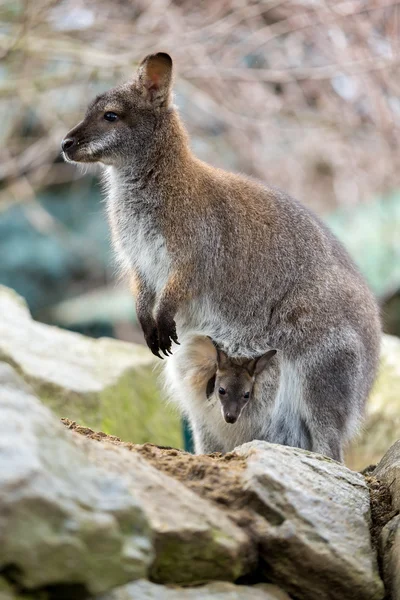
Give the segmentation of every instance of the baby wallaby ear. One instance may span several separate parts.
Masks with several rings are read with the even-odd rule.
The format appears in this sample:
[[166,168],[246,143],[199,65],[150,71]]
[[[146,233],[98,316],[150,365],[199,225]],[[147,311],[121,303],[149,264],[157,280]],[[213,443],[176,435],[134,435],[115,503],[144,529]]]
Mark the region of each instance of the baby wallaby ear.
[[143,94],[147,99],[151,105],[156,106],[168,105],[170,100],[172,77],[172,59],[167,53],[158,53],[156,54],[148,55],[141,63],[138,70],[138,82]]
[[251,360],[246,366],[248,371],[251,376],[257,376],[264,369],[271,358],[275,355],[277,351],[273,349],[267,352],[259,357]]
[[227,368],[230,364],[230,362],[229,358],[225,352],[220,348],[216,345],[217,357],[217,365],[219,369]]

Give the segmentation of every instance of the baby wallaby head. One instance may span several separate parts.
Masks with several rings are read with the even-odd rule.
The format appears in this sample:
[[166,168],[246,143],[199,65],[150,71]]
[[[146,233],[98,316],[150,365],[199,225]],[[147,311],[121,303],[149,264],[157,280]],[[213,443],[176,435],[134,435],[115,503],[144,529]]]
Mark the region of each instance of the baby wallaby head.
[[160,53],[145,57],[132,81],[112,89],[100,95],[92,101],[88,108],[84,119],[68,132],[61,144],[64,157],[67,161],[82,163],[102,162],[107,165],[116,165],[134,162],[136,157],[146,153],[151,145],[157,130],[157,125],[162,115],[167,113],[171,104],[172,60],[168,54]]
[[276,354],[276,350],[270,350],[261,356],[253,359],[236,359],[230,358],[220,348],[216,348],[217,352],[217,369],[215,379],[215,391],[218,396],[221,403],[221,409],[223,417],[227,423],[234,424],[239,418],[243,409],[251,399],[254,383],[257,376],[265,367],[272,357]]

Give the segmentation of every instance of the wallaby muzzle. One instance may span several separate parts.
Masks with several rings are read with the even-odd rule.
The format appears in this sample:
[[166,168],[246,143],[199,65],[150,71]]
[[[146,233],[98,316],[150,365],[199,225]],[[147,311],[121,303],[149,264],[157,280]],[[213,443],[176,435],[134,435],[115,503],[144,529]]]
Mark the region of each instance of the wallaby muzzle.
[[247,402],[244,404],[236,402],[233,402],[225,405],[221,402],[221,411],[223,416],[226,423],[233,424],[237,422],[241,414],[244,407]]

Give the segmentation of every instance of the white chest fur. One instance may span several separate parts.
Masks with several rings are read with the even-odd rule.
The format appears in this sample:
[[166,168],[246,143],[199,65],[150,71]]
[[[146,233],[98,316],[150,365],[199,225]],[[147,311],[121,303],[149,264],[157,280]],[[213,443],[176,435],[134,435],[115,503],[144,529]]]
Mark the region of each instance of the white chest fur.
[[119,262],[123,270],[139,273],[156,292],[160,291],[166,283],[170,270],[170,259],[166,247],[166,243],[157,220],[157,210],[149,197],[144,193],[137,190],[116,171],[110,167],[107,172],[106,183],[108,191],[107,210],[111,228],[113,243]]

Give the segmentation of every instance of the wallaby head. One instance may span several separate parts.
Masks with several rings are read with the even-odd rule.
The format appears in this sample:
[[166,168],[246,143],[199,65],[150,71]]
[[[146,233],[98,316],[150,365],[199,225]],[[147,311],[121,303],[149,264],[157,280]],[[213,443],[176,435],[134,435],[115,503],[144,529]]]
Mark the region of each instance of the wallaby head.
[[68,132],[61,144],[64,157],[67,161],[82,163],[102,162],[107,165],[135,164],[135,161],[140,162],[140,156],[149,152],[159,132],[159,122],[163,115],[168,113],[171,103],[172,61],[169,55],[164,53],[158,53],[146,57],[141,64],[133,80],[110,90],[100,95],[89,105],[84,120]]
[[270,350],[261,356],[253,359],[231,359],[219,348],[217,348],[217,369],[215,379],[215,391],[221,403],[221,411],[224,418],[227,423],[234,424],[239,418],[243,409],[250,401],[256,376],[260,374],[272,357],[276,354],[276,350]]

